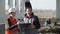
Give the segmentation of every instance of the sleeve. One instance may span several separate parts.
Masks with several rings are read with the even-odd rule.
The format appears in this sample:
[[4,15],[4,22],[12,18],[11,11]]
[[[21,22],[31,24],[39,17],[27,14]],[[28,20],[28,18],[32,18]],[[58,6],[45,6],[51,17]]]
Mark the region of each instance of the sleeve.
[[35,23],[33,24],[35,24],[35,28],[38,29],[40,28],[40,23],[38,17],[36,15],[35,19]]
[[9,19],[7,19],[8,23],[8,26],[11,27],[11,23]]

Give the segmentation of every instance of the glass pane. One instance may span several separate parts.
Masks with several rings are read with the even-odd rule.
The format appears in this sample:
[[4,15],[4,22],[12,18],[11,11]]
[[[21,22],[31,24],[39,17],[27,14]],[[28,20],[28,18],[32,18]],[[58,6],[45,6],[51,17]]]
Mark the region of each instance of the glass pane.
[[8,10],[9,6],[7,5],[9,5],[8,0],[5,0],[5,10]]
[[13,6],[15,9],[15,0],[13,0]]

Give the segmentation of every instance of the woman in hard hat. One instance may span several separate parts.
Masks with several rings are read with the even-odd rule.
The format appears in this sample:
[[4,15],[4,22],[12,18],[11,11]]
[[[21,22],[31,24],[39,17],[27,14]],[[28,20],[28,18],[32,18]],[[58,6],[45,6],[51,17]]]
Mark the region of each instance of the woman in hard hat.
[[7,11],[9,11],[8,14],[9,14],[9,18],[7,18],[7,20],[5,24],[5,34],[18,34],[18,25],[16,19],[14,18],[16,14],[15,10],[16,12],[15,8],[11,8]]

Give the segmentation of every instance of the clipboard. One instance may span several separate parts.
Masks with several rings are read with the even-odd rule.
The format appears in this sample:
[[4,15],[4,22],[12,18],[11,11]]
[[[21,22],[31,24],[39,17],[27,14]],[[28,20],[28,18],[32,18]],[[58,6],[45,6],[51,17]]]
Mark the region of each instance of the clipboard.
[[30,23],[22,23],[18,25],[22,28],[24,27],[27,28],[32,24]]

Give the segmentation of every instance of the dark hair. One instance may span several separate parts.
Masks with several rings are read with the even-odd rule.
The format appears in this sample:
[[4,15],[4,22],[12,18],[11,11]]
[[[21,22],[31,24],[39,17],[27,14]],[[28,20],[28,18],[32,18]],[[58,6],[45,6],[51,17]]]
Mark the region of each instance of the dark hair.
[[9,12],[9,15],[13,13],[15,12],[11,12],[10,14]]
[[20,20],[19,18],[18,20]]
[[29,2],[25,2],[25,7],[31,7],[32,9],[31,3]]
[[25,9],[30,8],[31,8],[32,11],[32,6],[30,2],[25,2]]

